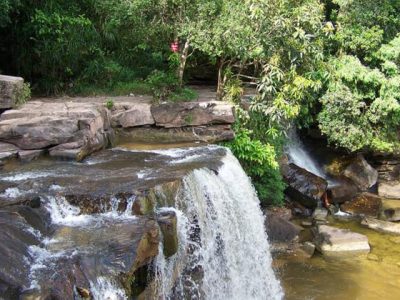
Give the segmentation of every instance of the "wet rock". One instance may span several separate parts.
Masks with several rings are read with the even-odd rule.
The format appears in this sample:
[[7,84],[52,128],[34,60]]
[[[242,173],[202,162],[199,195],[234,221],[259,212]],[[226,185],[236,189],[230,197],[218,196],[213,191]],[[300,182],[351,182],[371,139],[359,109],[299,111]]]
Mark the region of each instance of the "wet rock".
[[309,242],[305,242],[299,247],[299,251],[300,249],[304,254],[302,255],[308,258],[311,258],[314,254],[316,247],[313,243]]
[[371,229],[385,233],[400,235],[400,224],[386,221],[379,220],[369,217],[365,217],[361,222],[362,225],[366,226]]
[[383,202],[382,209],[380,216],[380,220],[381,219],[388,221],[395,222],[400,221],[400,201],[398,200],[387,200],[385,199],[381,201]]
[[312,216],[315,222],[316,221],[326,221],[327,219],[328,214],[328,210],[324,208],[320,207],[322,208],[316,208]]
[[0,75],[0,109],[8,109],[16,106],[22,94],[23,89],[24,79],[20,77],[16,77],[10,76]]
[[285,180],[288,185],[286,192],[289,196],[291,200],[297,201],[306,207],[311,208],[317,207],[321,200],[321,198],[326,191],[327,187],[327,181],[320,177],[303,169],[292,163],[288,164],[284,164],[281,168],[283,176]]
[[158,143],[163,143],[167,144],[170,143],[193,142],[213,143],[231,140],[234,138],[234,133],[230,125],[211,125],[209,126],[183,127],[181,128],[131,128],[122,130],[117,128],[116,132],[117,138],[120,142],[126,141],[135,142]]
[[352,200],[345,203],[340,206],[341,210],[347,213],[354,215],[367,216],[374,217],[378,217],[379,214],[382,207],[382,199],[378,196],[374,194],[368,193],[362,193]]
[[344,229],[340,229],[333,227],[325,225],[319,225],[314,232],[315,237],[314,241],[317,249],[324,255],[331,255],[360,254],[369,253],[370,249],[368,242],[368,238],[364,235],[357,233],[352,232],[349,230]]
[[350,179],[357,185],[360,190],[365,191],[371,187],[376,184],[378,177],[378,171],[373,168],[364,158],[362,155],[358,155],[345,169],[343,173],[344,176]]
[[303,227],[311,227],[313,225],[311,221],[302,221],[301,224]]
[[19,150],[18,155],[21,161],[25,162],[29,162],[36,159],[46,152],[44,151],[46,150],[41,149],[37,150],[30,150],[20,151]]
[[266,218],[265,225],[268,236],[270,241],[275,242],[283,242],[287,243],[290,242],[296,238],[302,229],[302,228],[296,225],[284,218],[272,212],[268,211],[266,213]]
[[151,111],[157,126],[168,128],[187,126],[214,125],[217,124],[232,124],[235,120],[232,106],[222,102],[212,101],[210,102],[194,102],[172,103],[161,104],[152,106]]
[[152,201],[151,197],[148,197],[148,195],[141,195],[136,198],[133,204],[133,213],[136,215],[146,215],[154,212],[154,207],[155,203]]
[[9,299],[17,299],[20,292],[25,288],[29,286],[29,283],[27,263],[32,259],[28,250],[29,246],[38,244],[39,242],[37,238],[34,234],[30,233],[31,227],[21,215],[15,212],[0,210],[0,241],[1,239],[0,248],[1,257],[0,262],[0,298]]
[[400,199],[400,181],[393,181],[389,182],[383,181],[378,183],[378,194],[382,197],[390,199]]
[[163,248],[164,256],[168,258],[176,253],[178,249],[179,244],[178,244],[177,221],[177,217],[175,211],[165,211],[157,214],[157,221],[160,227],[162,233],[163,243]]
[[112,112],[111,125],[114,127],[118,127],[127,128],[139,126],[150,125],[154,125],[155,121],[151,113],[151,104],[145,103],[139,103],[135,104],[128,104],[122,105],[120,104],[116,105],[116,109]]
[[340,178],[335,178],[335,185],[331,186],[328,187],[328,198],[330,203],[339,204],[341,204],[354,198],[358,192],[359,191],[357,186],[349,179],[344,177],[338,177]]
[[8,160],[16,157],[19,150],[19,148],[13,145],[8,143],[0,142],[0,162]]
[[373,261],[380,261],[379,257],[377,255],[370,253],[369,255],[368,253],[367,259]]

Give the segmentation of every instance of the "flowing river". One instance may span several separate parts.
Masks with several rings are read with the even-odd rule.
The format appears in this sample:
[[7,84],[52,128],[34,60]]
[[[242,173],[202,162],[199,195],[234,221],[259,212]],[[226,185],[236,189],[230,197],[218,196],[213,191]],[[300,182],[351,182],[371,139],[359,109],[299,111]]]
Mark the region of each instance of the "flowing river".
[[[2,261],[8,269],[0,270],[2,281],[7,275],[9,284],[1,283],[3,299],[12,299],[20,297],[67,299],[71,298],[80,299],[86,294],[96,300],[131,299],[136,285],[125,279],[139,277],[137,271],[146,268],[145,284],[139,287],[144,299],[282,299],[284,294],[271,266],[272,262],[267,236],[264,229],[264,220],[254,188],[235,157],[225,148],[214,146],[203,146],[172,149],[135,150],[125,147],[104,151],[80,163],[44,159],[26,164],[10,164],[5,166],[0,179],[1,194],[0,221],[4,225],[0,234],[4,237],[12,235],[12,240],[5,239],[0,247],[5,259],[14,259],[9,262]],[[176,216],[176,231],[178,246],[173,255],[165,255],[165,240],[159,230],[159,216]],[[145,199],[155,199],[151,204],[143,205]],[[171,187],[177,185],[174,193]]]

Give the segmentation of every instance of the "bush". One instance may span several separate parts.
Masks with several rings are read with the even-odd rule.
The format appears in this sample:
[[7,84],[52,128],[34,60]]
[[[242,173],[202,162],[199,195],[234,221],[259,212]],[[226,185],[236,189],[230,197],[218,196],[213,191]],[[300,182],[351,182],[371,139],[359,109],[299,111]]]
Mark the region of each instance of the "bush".
[[239,160],[246,173],[250,176],[257,191],[260,201],[265,205],[281,205],[283,204],[285,184],[283,183],[281,174],[280,173],[275,148],[271,145],[251,138],[251,130],[241,128],[236,133],[236,138],[231,142],[225,144]]
[[165,101],[172,93],[178,89],[179,85],[178,80],[176,76],[168,72],[158,71],[160,70],[155,70],[147,77],[146,81],[151,87],[153,97],[156,102]]

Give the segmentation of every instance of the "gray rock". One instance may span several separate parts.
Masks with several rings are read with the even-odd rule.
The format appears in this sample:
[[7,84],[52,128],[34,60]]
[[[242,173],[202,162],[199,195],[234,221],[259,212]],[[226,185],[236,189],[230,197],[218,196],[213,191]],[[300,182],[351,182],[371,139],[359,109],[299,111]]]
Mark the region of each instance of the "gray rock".
[[309,242],[306,242],[300,246],[300,250],[304,252],[304,256],[311,258],[314,254],[316,247],[313,243]]
[[[2,114],[0,118],[0,139],[13,144],[24,150],[35,150],[52,147],[52,156],[80,157],[80,159],[87,155],[103,148],[109,144],[108,133],[111,131],[110,126],[108,110],[98,104],[92,103],[78,103],[68,102],[64,103],[32,101],[18,109],[10,110]],[[68,147],[64,146],[69,145],[76,142],[80,146]],[[65,145],[58,148],[53,147],[59,145]],[[82,148],[81,151],[76,151],[77,148]]]
[[317,249],[324,255],[329,255],[362,254],[369,253],[370,249],[368,242],[368,238],[364,235],[357,233],[352,232],[349,230],[344,229],[340,229],[333,227],[325,225],[319,225],[314,232],[315,237],[314,241]]
[[24,79],[20,77],[14,77],[10,76],[0,75],[0,109],[8,109],[16,106],[18,99],[21,95],[23,88]]
[[208,102],[195,102],[169,103],[151,106],[151,111],[157,126],[168,128],[187,126],[214,125],[217,124],[230,124],[234,123],[235,119],[232,106],[223,102],[212,101]]
[[320,207],[322,208],[316,208],[314,211],[312,216],[315,221],[326,221],[328,215],[328,211],[327,209]]
[[111,123],[113,127],[118,127],[127,128],[148,125],[154,125],[155,121],[152,115],[151,110],[151,105],[146,103],[139,103],[137,104],[133,104],[125,106],[126,109],[115,111],[112,115]]
[[386,233],[400,235],[400,224],[386,221],[379,220],[369,217],[365,217],[361,222],[362,225],[366,226],[371,229],[381,232]]
[[266,220],[265,224],[267,233],[269,238],[272,242],[290,242],[294,240],[298,235],[302,228],[294,224],[282,217],[273,213],[267,211],[266,216]]
[[371,187],[376,184],[378,177],[378,171],[374,169],[371,165],[369,165],[362,155],[358,155],[346,168],[343,173],[344,176],[350,179],[357,185],[360,190],[365,191]]
[[26,150],[20,151],[19,150],[18,155],[21,161],[26,162],[28,162],[36,159],[46,152],[44,151],[46,150],[41,149],[37,150]]
[[390,182],[384,181],[378,183],[378,194],[382,197],[390,199],[400,199],[400,181],[392,181]]

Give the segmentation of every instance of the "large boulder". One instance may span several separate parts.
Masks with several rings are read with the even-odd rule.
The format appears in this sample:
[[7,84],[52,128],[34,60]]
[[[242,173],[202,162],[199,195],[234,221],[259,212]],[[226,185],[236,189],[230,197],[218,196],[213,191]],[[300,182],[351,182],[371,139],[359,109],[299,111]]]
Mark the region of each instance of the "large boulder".
[[383,181],[378,183],[378,194],[382,197],[390,199],[400,199],[400,181]]
[[299,202],[303,205],[309,208],[313,208],[317,207],[322,197],[326,191],[328,185],[326,180],[292,163],[288,164],[283,164],[281,167],[282,174],[285,181],[288,185],[286,192],[291,199]]
[[0,109],[8,109],[16,106],[22,94],[23,89],[24,79],[20,77],[14,77],[10,76],[0,75]]
[[112,112],[111,123],[113,127],[118,127],[127,128],[148,125],[154,125],[155,123],[154,119],[151,112],[151,104],[147,103],[137,103],[135,104],[127,104],[121,105],[123,104],[116,105]]
[[369,228],[380,232],[392,234],[400,235],[400,224],[386,221],[379,220],[369,217],[367,217],[362,220],[361,224]]
[[275,213],[272,211],[266,211],[266,218],[265,225],[269,240],[272,242],[283,242],[287,243],[293,241],[299,234],[302,228],[294,224],[285,218],[285,217]]
[[151,111],[157,126],[169,128],[188,126],[213,125],[218,124],[230,124],[234,123],[235,119],[232,106],[223,102],[212,101],[210,102],[195,102],[173,103],[168,103],[152,106]]
[[340,206],[342,211],[349,213],[353,215],[359,215],[363,216],[378,217],[379,214],[382,207],[382,199],[378,196],[374,194],[368,193],[362,193],[356,197],[352,200],[345,203]]
[[57,156],[61,154],[61,156],[76,158],[80,159],[93,152],[101,149],[108,145],[111,131],[109,119],[109,112],[103,106],[93,103],[80,103],[68,102],[64,103],[33,101],[26,104],[19,109],[11,110],[4,112],[0,118],[0,140],[17,146],[23,150],[37,150],[46,148],[50,148],[50,154]]
[[335,183],[329,186],[328,187],[328,198],[330,203],[340,204],[350,200],[354,198],[357,194],[359,190],[357,186],[349,179],[345,177],[338,177],[340,178],[335,178]]
[[18,153],[19,149],[19,148],[11,144],[7,143],[0,142],[0,161],[1,161],[16,157]]
[[340,229],[333,227],[325,225],[319,225],[314,232],[315,237],[314,241],[317,249],[324,255],[347,255],[362,254],[369,253],[370,249],[368,242],[368,238],[364,235],[357,233],[352,232],[346,229]]
[[373,168],[364,158],[362,155],[358,155],[345,169],[343,173],[344,176],[350,179],[357,185],[360,190],[365,191],[371,187],[376,184],[378,177],[378,171]]

